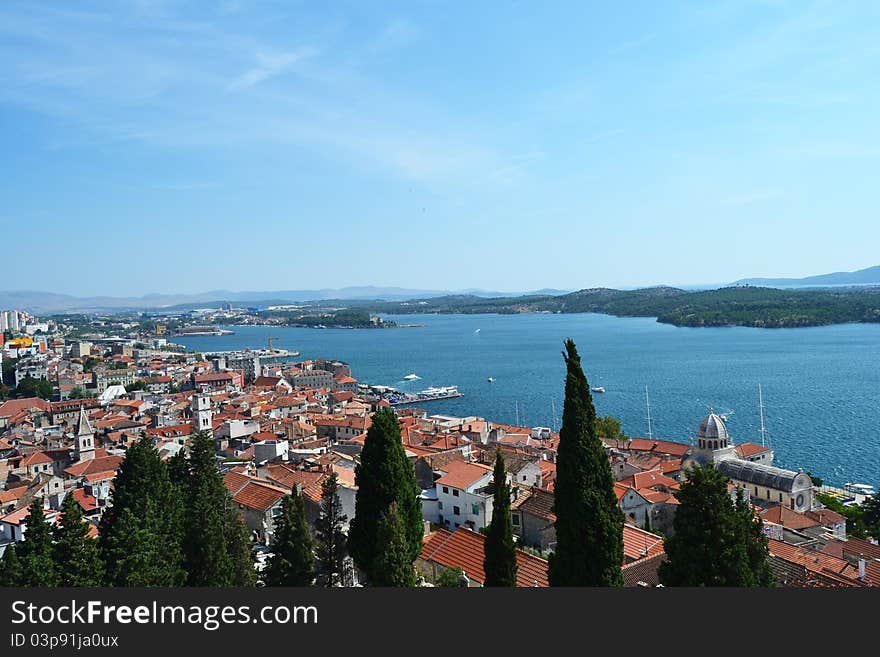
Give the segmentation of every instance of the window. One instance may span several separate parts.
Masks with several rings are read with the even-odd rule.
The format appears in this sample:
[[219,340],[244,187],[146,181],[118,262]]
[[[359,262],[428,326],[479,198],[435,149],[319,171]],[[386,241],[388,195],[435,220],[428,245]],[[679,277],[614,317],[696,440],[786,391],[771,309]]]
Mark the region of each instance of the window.
[[443,489],[443,493],[448,494],[449,492],[449,490],[447,486],[443,486],[442,491]]
[[443,505],[442,501],[438,501],[438,507],[439,509],[443,509]]
[[454,506],[453,509],[453,514],[457,516],[460,515],[460,507],[456,506]]
[[473,503],[472,506],[472,512],[471,510],[472,515],[479,515],[479,504],[477,503]]
[[526,481],[528,476],[524,475],[523,474],[522,481]]
[[459,490],[454,488],[452,492],[453,496],[458,497],[459,495]]
[[519,514],[512,514],[511,519],[512,525],[515,526],[519,526],[520,524],[520,518]]

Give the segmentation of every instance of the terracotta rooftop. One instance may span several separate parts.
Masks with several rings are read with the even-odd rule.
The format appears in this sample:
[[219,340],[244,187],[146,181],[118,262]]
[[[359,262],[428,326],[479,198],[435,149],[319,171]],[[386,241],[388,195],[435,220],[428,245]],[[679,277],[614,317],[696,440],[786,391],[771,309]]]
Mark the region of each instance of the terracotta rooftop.
[[445,474],[436,481],[436,485],[442,485],[460,489],[466,489],[488,474],[492,473],[493,469],[485,465],[456,460],[444,465],[441,469]]
[[238,493],[234,495],[233,499],[238,503],[253,509],[261,511],[266,511],[281,500],[281,499],[290,492],[282,488],[254,480],[250,480]]
[[[483,568],[484,548],[485,536],[460,526],[455,532],[441,529],[426,536],[420,558],[451,568],[459,567],[464,571],[468,578],[481,584],[486,580]],[[517,587],[549,587],[547,570],[548,566],[547,561],[518,549],[517,550]]]
[[735,450],[740,457],[745,458],[758,454],[771,451],[769,448],[756,444],[757,443],[746,442],[735,446]]
[[624,523],[623,530],[624,556],[627,561],[631,561],[664,553],[664,549],[663,538],[657,535],[634,526]]

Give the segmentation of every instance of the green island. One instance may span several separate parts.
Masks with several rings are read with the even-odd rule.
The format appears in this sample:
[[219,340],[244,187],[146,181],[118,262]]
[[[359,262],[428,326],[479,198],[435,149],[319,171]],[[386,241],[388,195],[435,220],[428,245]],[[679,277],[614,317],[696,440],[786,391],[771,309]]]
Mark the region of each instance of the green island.
[[373,316],[368,311],[347,309],[333,312],[283,312],[275,311],[267,313],[261,313],[269,323],[277,323],[284,326],[318,328],[394,328],[398,325],[392,321]]
[[706,327],[743,326],[765,328],[809,327],[845,323],[880,323],[880,287],[825,289],[782,289],[747,286],[734,286],[702,291],[690,291],[669,287],[657,287],[633,290],[618,290],[606,288],[585,289],[559,296],[539,295],[514,297],[484,298],[468,295],[457,295],[409,301],[381,302],[362,302],[372,312],[399,314],[424,313],[508,314],[541,312],[560,313],[599,313],[622,317],[656,317],[658,322],[684,327]]

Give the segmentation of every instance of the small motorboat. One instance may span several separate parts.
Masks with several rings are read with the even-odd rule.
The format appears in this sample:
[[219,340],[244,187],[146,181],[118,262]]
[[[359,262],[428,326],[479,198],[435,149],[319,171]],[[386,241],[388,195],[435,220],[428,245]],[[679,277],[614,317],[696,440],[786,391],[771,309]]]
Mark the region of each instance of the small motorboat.
[[487,381],[491,383],[495,382],[496,379],[495,378],[490,376],[491,377],[488,377]]
[[422,378],[420,377],[414,373],[412,373],[403,377],[405,381],[406,380],[418,380]]
[[592,392],[601,393],[605,393],[606,391],[607,390],[603,387],[601,386],[591,387]]

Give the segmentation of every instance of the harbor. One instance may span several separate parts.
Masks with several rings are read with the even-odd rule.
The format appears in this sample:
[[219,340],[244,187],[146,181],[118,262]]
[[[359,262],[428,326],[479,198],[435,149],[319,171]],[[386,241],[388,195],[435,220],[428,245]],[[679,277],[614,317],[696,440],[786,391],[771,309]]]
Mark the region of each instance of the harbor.
[[370,385],[366,387],[369,392],[386,401],[393,406],[402,406],[411,404],[463,397],[463,393],[459,391],[456,385],[437,387],[431,387],[418,392],[403,392],[391,386]]

